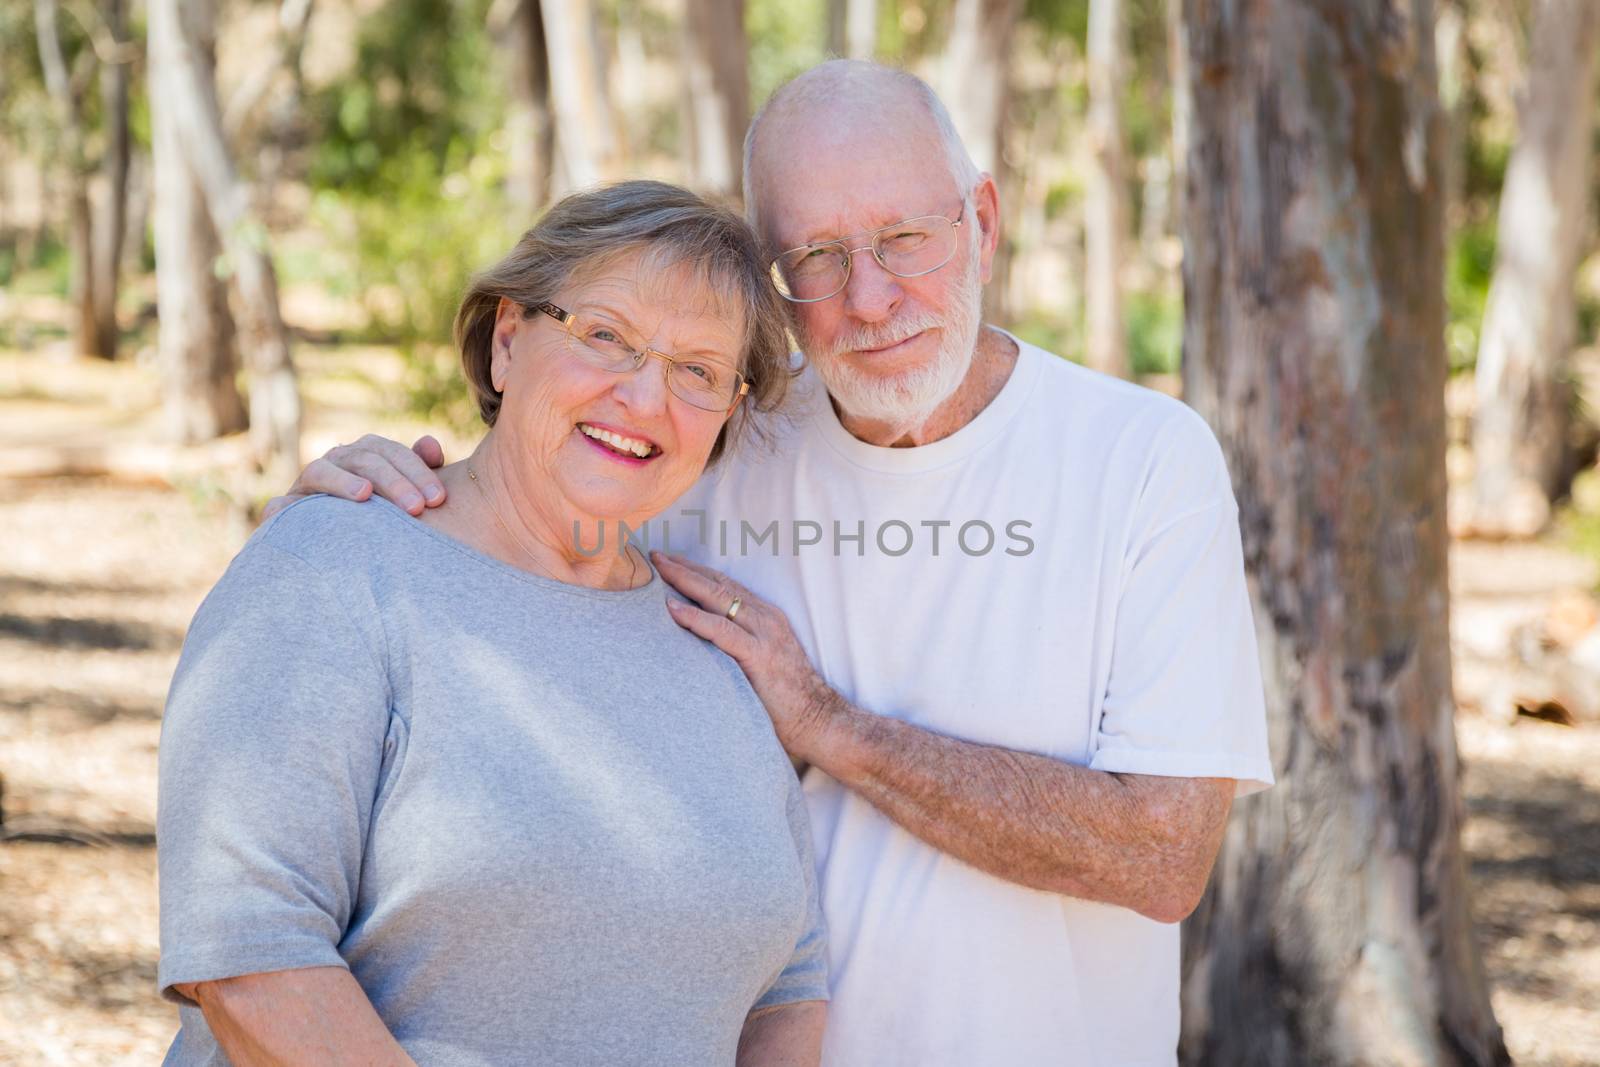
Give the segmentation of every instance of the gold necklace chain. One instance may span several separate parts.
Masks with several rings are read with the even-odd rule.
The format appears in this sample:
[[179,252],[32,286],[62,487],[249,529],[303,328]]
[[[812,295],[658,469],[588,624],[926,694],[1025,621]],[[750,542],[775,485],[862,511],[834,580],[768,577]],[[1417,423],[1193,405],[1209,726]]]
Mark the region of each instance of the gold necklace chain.
[[[470,480],[477,487],[485,505],[513,543],[527,555],[521,541],[502,519],[483,485],[470,464],[465,467]],[[631,589],[637,573],[637,562],[634,557],[634,552],[630,546],[628,553],[630,568],[627,588]],[[529,561],[538,566],[543,575],[557,581],[561,580],[552,574],[529,555]]]

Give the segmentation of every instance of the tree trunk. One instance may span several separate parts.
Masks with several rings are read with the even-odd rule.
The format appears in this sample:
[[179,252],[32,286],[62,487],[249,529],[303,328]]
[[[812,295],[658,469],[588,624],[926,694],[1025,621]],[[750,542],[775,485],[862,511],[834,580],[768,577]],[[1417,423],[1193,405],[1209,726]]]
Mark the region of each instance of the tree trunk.
[[[124,237],[126,229],[131,145],[129,126],[128,61],[122,56],[104,65],[100,72],[106,150],[100,164],[105,188],[104,210],[99,214],[94,251],[93,312],[94,316],[94,353],[108,359],[116,358],[119,336],[116,315]],[[114,44],[120,53],[127,40],[127,0],[102,0],[101,13]]]
[[1596,52],[1600,44],[1600,5],[1591,0],[1542,0],[1535,13],[1525,95],[1519,109],[1520,132],[1510,160],[1499,207],[1497,258],[1483,324],[1476,371],[1477,411],[1473,442],[1475,462],[1472,525],[1481,532],[1515,535],[1536,534],[1548,521],[1550,501],[1565,488],[1570,394],[1560,375],[1576,331],[1574,276],[1588,236],[1588,175],[1594,113]]
[[78,56],[79,64],[70,72],[59,39],[57,0],[34,0],[36,39],[45,85],[55,111],[57,127],[55,131],[56,153],[64,172],[67,234],[70,264],[69,294],[74,310],[72,337],[74,353],[85,356],[97,354],[93,219],[88,182],[90,169],[86,154],[81,103],[84,70],[93,57],[88,51]]
[[[957,130],[978,168],[994,176],[1003,189],[1008,185],[1003,150],[1006,127],[1011,49],[1023,6],[1021,0],[956,0],[941,73],[941,94]],[[1010,237],[1003,229],[992,270],[992,282],[986,291],[985,318],[1000,322],[1009,321],[1008,295],[1012,258]]]
[[1087,122],[1088,164],[1085,200],[1086,268],[1086,362],[1091,368],[1120,377],[1130,376],[1121,291],[1121,277],[1127,240],[1126,167],[1120,108],[1124,77],[1124,35],[1121,0],[1090,0],[1087,44],[1089,103]]
[[[149,97],[157,105],[152,107],[153,228],[156,252],[159,363],[163,381],[164,414],[170,437],[184,443],[201,442],[246,428],[246,413],[236,380],[235,332],[224,285],[214,269],[222,250],[200,188],[190,168],[174,114],[159,103],[171,90],[172,23],[152,16],[149,27]],[[197,34],[193,53],[211,74],[211,40]]]
[[833,55],[856,59],[872,59],[876,54],[878,10],[878,0],[827,0],[827,49]]
[[749,121],[748,45],[744,25],[745,0],[687,0],[682,37],[685,60],[685,88],[693,174],[700,186],[710,191],[736,196],[740,192],[743,138]]
[[203,193],[206,207],[227,254],[238,299],[242,345],[250,375],[250,424],[257,461],[270,477],[293,477],[300,467],[299,444],[301,413],[297,381],[290,353],[289,335],[280,315],[275,271],[267,252],[266,232],[253,213],[248,186],[239,177],[225,143],[211,66],[201,42],[211,40],[212,0],[151,0],[149,10],[150,36],[161,38],[164,75],[161,96],[151,101],[156,108],[168,110],[190,170]]
[[1189,51],[1185,41],[1186,30],[1183,15],[1184,0],[1166,0],[1168,72],[1172,106],[1170,140],[1171,180],[1172,194],[1170,204],[1173,232],[1181,234],[1184,226],[1189,138],[1191,97],[1184,89],[1188,81],[1188,63]]
[[529,217],[551,198],[555,148],[555,133],[550,104],[550,69],[540,0],[519,0],[512,13],[508,36],[511,102],[507,123],[509,134],[509,189],[513,202],[524,208]]
[[547,45],[551,90],[564,191],[579,189],[619,174],[619,144],[616,126],[599,60],[593,0],[541,0],[541,10]]
[[1507,1065],[1473,935],[1463,850],[1448,627],[1442,256],[1436,88],[1430,0],[1374,0],[1360,5],[1324,0],[1186,1],[1191,117],[1185,240],[1184,394],[1218,432],[1232,471],[1262,657],[1278,786],[1236,808],[1207,895],[1185,929],[1182,1059],[1190,1065]]

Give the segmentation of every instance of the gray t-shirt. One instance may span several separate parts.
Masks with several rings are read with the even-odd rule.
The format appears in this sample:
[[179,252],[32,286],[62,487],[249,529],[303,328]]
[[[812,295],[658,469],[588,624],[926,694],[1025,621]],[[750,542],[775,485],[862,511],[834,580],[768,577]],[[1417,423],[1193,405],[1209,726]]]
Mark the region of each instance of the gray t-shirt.
[[199,1010],[173,993],[171,985],[282,969],[347,965],[397,1039],[421,1065],[732,1065],[742,1024],[752,1008],[827,997],[825,939],[800,788],[762,707],[735,663],[670,620],[660,577],[636,591],[591,591],[532,576],[466,547],[381,502],[355,505],[323,497],[296,503],[258,530],[198,611],[187,638],[162,725],[158,824],[162,994],[184,1006],[167,1065],[226,1063]]

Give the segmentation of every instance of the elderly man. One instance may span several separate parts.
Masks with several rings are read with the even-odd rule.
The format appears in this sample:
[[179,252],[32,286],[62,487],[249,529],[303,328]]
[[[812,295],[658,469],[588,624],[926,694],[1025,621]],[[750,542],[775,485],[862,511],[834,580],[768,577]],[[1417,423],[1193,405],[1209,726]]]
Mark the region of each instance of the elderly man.
[[[662,574],[696,604],[675,609],[679,622],[727,650],[750,676],[790,754],[802,762],[830,940],[833,999],[824,1062],[842,1067],[1003,1067],[1044,1064],[1147,1066],[1174,1064],[1178,1031],[1179,921],[1197,906],[1235,797],[1271,783],[1260,678],[1232,490],[1219,448],[1203,421],[1175,400],[1075,367],[980,321],[980,301],[997,243],[1000,211],[995,181],[977,171],[935,94],[914,76],[869,64],[833,60],[779,89],[755,120],[746,140],[746,201],[759,232],[778,250],[774,274],[813,370],[801,381],[798,413],[773,450],[742,455],[701,480],[669,532],[693,560],[659,558]],[[369,438],[311,465],[295,490],[362,496],[370,484],[418,512],[439,487],[421,462],[401,446]]]

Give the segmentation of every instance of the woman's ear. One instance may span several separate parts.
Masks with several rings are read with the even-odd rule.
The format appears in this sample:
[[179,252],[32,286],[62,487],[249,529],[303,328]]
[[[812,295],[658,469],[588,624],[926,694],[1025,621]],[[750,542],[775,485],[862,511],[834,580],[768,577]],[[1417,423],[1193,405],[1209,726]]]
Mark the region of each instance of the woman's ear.
[[496,392],[503,392],[509,372],[513,342],[517,332],[524,320],[521,305],[503,296],[498,304],[492,338],[490,370],[491,383]]

